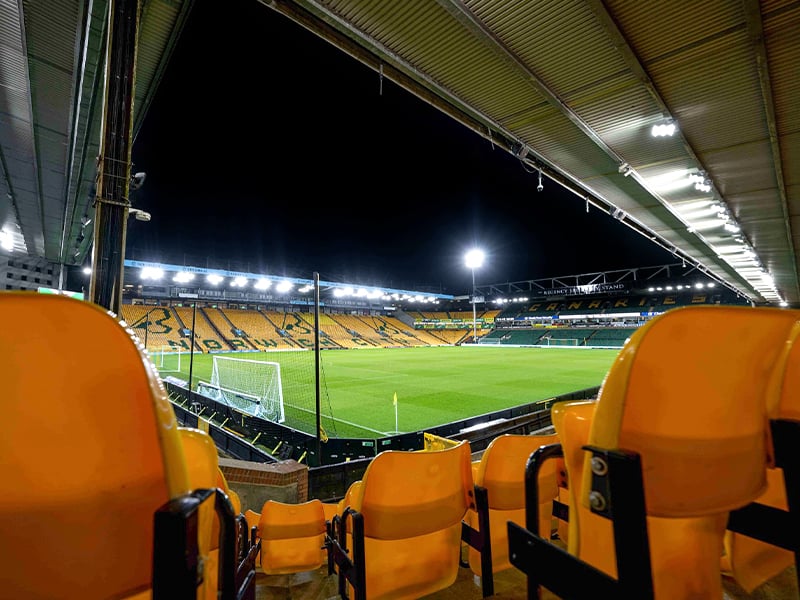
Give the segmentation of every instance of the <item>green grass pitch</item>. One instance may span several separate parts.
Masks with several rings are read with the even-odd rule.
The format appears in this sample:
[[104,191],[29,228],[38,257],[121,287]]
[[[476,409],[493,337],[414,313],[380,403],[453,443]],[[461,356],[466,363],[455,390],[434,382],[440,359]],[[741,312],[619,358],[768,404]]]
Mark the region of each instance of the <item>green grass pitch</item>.
[[[600,384],[619,351],[615,349],[480,347],[461,346],[388,349],[327,350],[320,353],[322,425],[330,437],[383,437],[394,433],[419,431],[463,419],[549,398]],[[227,355],[253,360],[269,360],[281,363],[286,424],[313,434],[315,423],[314,353],[308,352],[242,353]],[[212,355],[194,354],[191,376],[195,387],[198,380],[211,381]],[[172,374],[188,380],[190,356],[183,354],[180,373]],[[393,399],[397,393],[396,412]]]

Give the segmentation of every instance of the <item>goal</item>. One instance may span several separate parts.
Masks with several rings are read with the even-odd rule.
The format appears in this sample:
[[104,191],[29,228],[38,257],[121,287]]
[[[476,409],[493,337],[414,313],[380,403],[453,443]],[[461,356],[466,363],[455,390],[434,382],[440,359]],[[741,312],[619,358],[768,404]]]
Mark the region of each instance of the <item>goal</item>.
[[213,356],[211,382],[199,382],[197,391],[202,394],[247,414],[274,422],[283,423],[285,419],[280,363],[220,356]]
[[160,374],[167,373],[176,373],[181,371],[182,363],[182,355],[189,352],[185,348],[167,345],[158,347],[149,351],[151,357]]
[[574,347],[579,346],[585,341],[583,339],[575,338],[552,338],[548,337],[540,341],[548,346],[570,346]]

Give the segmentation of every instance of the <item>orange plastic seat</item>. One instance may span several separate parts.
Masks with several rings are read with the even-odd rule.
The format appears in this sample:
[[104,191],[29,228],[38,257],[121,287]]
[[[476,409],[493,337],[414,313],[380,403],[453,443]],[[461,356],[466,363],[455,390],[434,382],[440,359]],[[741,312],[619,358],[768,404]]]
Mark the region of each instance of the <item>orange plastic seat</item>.
[[316,498],[305,503],[291,504],[270,500],[264,503],[260,516],[258,528],[261,539],[261,567],[264,573],[270,575],[294,573],[317,569],[327,561],[327,554],[325,548],[326,520],[322,502]]
[[[730,530],[725,532],[722,571],[735,579],[748,594],[795,563],[794,552]],[[767,395],[767,414],[772,419],[788,419],[800,421],[800,325],[796,325],[785,345],[780,359],[776,362]],[[767,487],[764,493],[756,500],[759,504],[787,511],[788,505],[783,469],[772,465],[767,471]]]
[[[569,479],[566,492],[568,507],[579,506],[579,491],[586,452],[581,449],[588,442],[590,430],[596,406],[596,400],[562,401],[554,404],[551,411],[553,424],[562,446],[563,459],[566,472],[573,475]],[[569,520],[560,525],[560,538],[568,542],[568,547],[575,549],[578,543],[577,535],[581,511],[569,508]],[[613,545],[609,547],[596,544],[584,550],[588,553],[613,554]],[[584,559],[591,564],[596,564],[598,560],[585,553]],[[569,528],[574,521],[575,527]],[[608,527],[611,532],[610,522]]]
[[[454,447],[425,452],[385,451],[378,454],[370,463],[361,480],[352,484],[348,491],[348,504],[340,521],[338,516],[334,518],[335,532],[339,536],[330,548],[339,566],[340,590],[344,589],[345,577],[355,577],[356,585],[349,578],[350,596],[353,600],[388,598],[395,600],[414,599],[448,587],[456,581],[460,562],[462,522],[470,505],[472,489],[470,445],[463,440]],[[342,568],[342,560],[352,561],[352,565]]]
[[[525,466],[532,453],[541,446],[557,443],[558,435],[519,435],[505,434],[494,439],[484,451],[480,461],[473,463],[473,484],[487,489],[490,528],[492,569],[495,573],[511,567],[508,555],[507,521],[513,521],[524,527],[525,523]],[[558,461],[549,461],[539,474],[539,508],[540,532],[549,537],[552,527],[552,503],[558,497],[557,470],[560,465]],[[481,576],[481,554],[477,549],[469,547],[469,565],[474,574]],[[479,529],[479,516],[476,510],[470,509],[467,514],[467,523],[474,528]]]
[[0,500],[0,589],[5,597],[33,599],[92,599],[123,598],[145,592],[151,587],[153,563],[153,514],[162,504],[191,490],[178,424],[160,379],[132,333],[107,312],[90,303],[60,296],[8,291],[0,294],[0,354],[4,367],[3,413],[7,423],[0,438],[4,485]]
[[[629,338],[605,378],[591,420],[588,444],[580,474],[570,471],[576,461],[567,458],[571,495],[569,529],[569,563],[580,578],[561,568],[558,579],[548,569],[549,561],[525,562],[532,555],[519,542],[527,540],[553,558],[561,554],[509,524],[510,545],[522,554],[515,564],[558,595],[577,595],[575,585],[584,593],[646,596],[645,589],[657,599],[721,598],[720,553],[729,512],[752,502],[765,491],[768,429],[765,398],[768,379],[800,312],[767,308],[699,306],[673,309],[649,321]],[[582,441],[562,437],[565,456],[582,452]]]

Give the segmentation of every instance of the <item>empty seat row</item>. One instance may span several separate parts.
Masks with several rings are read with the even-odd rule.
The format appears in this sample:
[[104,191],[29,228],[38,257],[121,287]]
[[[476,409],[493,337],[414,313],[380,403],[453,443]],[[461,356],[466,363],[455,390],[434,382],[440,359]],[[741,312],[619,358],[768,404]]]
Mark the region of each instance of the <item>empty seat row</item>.
[[[441,444],[429,443],[430,448],[419,452],[383,451],[370,463],[361,480],[352,484],[339,504],[329,504],[314,500],[294,505],[268,500],[259,513],[249,512],[248,519],[256,526],[261,542],[260,566],[265,574],[279,574],[316,569],[328,562],[330,574],[337,573],[340,591],[349,598],[417,598],[448,587],[456,581],[459,568],[470,568],[480,579],[483,596],[493,595],[493,574],[510,568],[506,527],[508,519],[525,524],[525,464],[536,448],[556,441],[556,435],[503,435],[495,438],[477,460],[472,461],[469,442],[464,441]],[[558,496],[558,463],[553,461],[540,474],[542,528],[552,529],[552,504]]]
[[793,563],[800,546],[798,470],[796,464],[800,441],[800,400],[796,383],[800,373],[799,311],[761,307],[680,307],[651,320],[628,340],[605,378],[597,400],[556,404],[552,416],[559,439],[557,446],[538,449],[526,466],[528,483],[551,457],[563,456],[569,487],[569,529],[566,552],[537,531],[536,491],[530,483],[526,489],[526,526],[507,523],[512,564],[528,575],[529,597],[536,598],[541,586],[564,598],[601,597],[678,599],[723,597],[722,573],[732,575],[749,591]]

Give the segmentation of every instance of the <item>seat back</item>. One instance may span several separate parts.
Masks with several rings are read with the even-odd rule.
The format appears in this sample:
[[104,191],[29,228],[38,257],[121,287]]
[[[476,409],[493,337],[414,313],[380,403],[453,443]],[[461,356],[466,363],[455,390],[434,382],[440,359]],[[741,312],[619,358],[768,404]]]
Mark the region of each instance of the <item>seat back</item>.
[[[581,507],[579,491],[582,483],[584,461],[587,453],[582,448],[588,442],[590,430],[596,407],[596,400],[562,401],[554,404],[551,411],[553,424],[562,446],[565,469],[568,475],[567,488],[568,492],[569,520],[566,526],[567,534],[561,538],[566,539],[569,551],[592,565],[601,565],[610,557],[613,562],[614,553],[612,527],[610,522],[602,520],[595,523],[595,528],[605,528],[604,535],[599,536],[593,543],[584,548],[580,548],[579,523],[581,518],[587,511]],[[616,568],[612,566],[608,571],[613,572]]]
[[450,586],[457,577],[460,559],[462,522],[471,503],[472,485],[470,444],[464,440],[456,446],[437,451],[418,452],[382,451],[371,462],[358,485],[351,485],[350,507],[362,514],[365,534],[364,552],[366,571],[366,590],[369,598],[416,598]]
[[[508,539],[506,523],[511,520],[525,527],[525,468],[530,455],[541,446],[557,443],[559,437],[555,434],[543,435],[523,435],[505,434],[494,439],[484,451],[479,462],[474,467],[474,484],[487,490],[489,509],[493,573],[511,568],[508,555]],[[562,465],[560,459],[547,462],[539,473],[538,479],[540,530],[541,535],[548,537],[552,528],[552,502],[558,495],[557,472]],[[479,551],[470,546],[469,553],[469,566],[476,575],[481,575],[481,556]],[[466,519],[470,526],[477,529],[479,525],[478,513],[470,508]]]
[[[767,442],[766,388],[770,373],[800,312],[767,308],[700,306],[673,309],[651,320],[631,336],[610,369],[600,390],[588,441],[590,445],[608,449],[622,449],[638,453],[641,458],[655,597],[686,598],[701,589],[705,597],[721,597],[719,558],[728,511],[746,505],[760,495],[766,487]],[[589,511],[593,464],[586,460],[579,491],[578,552],[580,557],[592,544],[608,544],[606,520]],[[616,571],[612,557],[595,566],[613,575]],[[570,531],[576,525],[570,518]]]
[[318,568],[327,561],[327,555],[324,549],[326,526],[325,513],[321,500],[314,499],[304,503],[291,504],[270,500],[264,503],[260,516],[258,528],[262,543],[261,548],[261,566],[264,573],[270,575],[283,574],[307,571]]
[[0,554],[3,558],[0,580],[3,596],[23,598],[118,598],[151,587],[154,512],[168,500],[190,490],[177,422],[161,381],[132,331],[96,305],[62,296],[17,292],[0,293],[0,358],[4,367],[3,415],[6,425],[0,439],[0,453],[3,457],[4,489],[0,499]]
[[[793,552],[758,540],[748,536],[728,530],[724,540],[723,572],[733,577],[741,587],[749,593],[796,562]],[[773,370],[767,397],[767,413],[770,418],[800,420],[800,329],[799,323],[793,329]],[[783,510],[788,510],[788,505],[782,468],[773,467],[767,470],[767,489],[756,501],[761,504]]]

